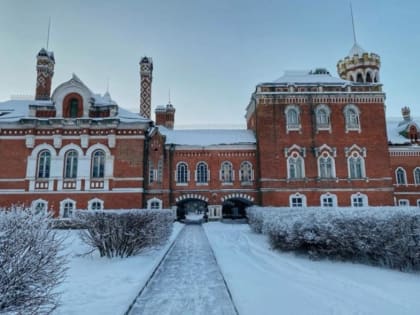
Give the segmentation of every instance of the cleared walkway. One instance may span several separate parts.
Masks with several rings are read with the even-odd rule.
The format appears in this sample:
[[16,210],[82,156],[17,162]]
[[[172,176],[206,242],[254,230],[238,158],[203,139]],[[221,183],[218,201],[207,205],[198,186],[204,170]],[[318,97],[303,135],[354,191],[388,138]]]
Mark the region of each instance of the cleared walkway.
[[181,315],[237,315],[236,311],[204,231],[201,225],[186,225],[176,240],[174,245],[145,289],[136,301],[131,310],[130,315]]

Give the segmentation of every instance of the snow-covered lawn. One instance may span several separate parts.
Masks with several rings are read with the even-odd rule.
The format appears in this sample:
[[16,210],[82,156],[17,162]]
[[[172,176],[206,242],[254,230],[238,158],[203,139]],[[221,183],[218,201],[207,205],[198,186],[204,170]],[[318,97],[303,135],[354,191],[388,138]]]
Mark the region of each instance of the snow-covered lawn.
[[324,315],[328,314],[339,315],[409,315],[420,315],[420,273],[412,274],[382,268],[350,263],[336,262],[324,260],[320,261],[312,261],[304,257],[298,257],[291,253],[283,253],[271,250],[265,235],[253,233],[247,224],[226,224],[214,222],[203,225],[215,253],[218,262],[230,289],[239,312],[242,315],[266,314],[311,315]]
[[115,258],[111,259],[105,258],[100,258],[97,252],[84,256],[79,255],[89,251],[88,247],[80,241],[77,231],[59,231],[59,233],[63,233],[65,237],[66,254],[69,259],[69,268],[65,282],[60,285],[59,290],[63,293],[61,301],[62,305],[54,314],[70,315],[73,314],[81,315],[86,314],[99,314],[103,315],[108,314],[112,315],[123,314],[134,299],[149,277],[183,226],[184,225],[175,222],[173,232],[169,243],[164,247],[154,250],[150,250],[140,255],[123,259]]

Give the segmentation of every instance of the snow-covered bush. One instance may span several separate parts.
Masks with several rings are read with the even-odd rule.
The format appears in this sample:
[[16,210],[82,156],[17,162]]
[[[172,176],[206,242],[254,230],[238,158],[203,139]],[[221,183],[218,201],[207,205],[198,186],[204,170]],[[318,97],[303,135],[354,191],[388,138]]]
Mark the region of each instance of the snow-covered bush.
[[54,229],[85,229],[86,225],[84,221],[78,218],[64,219],[55,218],[50,221],[50,226]]
[[288,251],[295,251],[309,254],[311,258],[328,257],[343,260],[357,261],[372,264],[385,266],[402,270],[420,270],[420,208],[413,208],[378,207],[362,208],[302,208],[298,209],[270,208],[268,209],[255,207],[251,210],[253,216],[258,216],[255,212],[260,212],[261,219],[255,224],[254,231],[260,229],[263,233],[268,235],[271,245],[275,248]]
[[15,314],[50,314],[59,304],[59,293],[55,291],[56,286],[64,279],[66,260],[60,253],[62,241],[50,227],[49,223],[50,219],[49,215],[42,213],[35,214],[28,210],[15,207],[7,210],[0,208],[0,313]]
[[146,248],[163,244],[168,240],[172,232],[172,228],[175,217],[173,210],[108,210],[104,211],[77,211],[76,216],[85,222],[87,228],[81,232],[82,240],[90,246],[94,248],[98,249],[101,257],[127,257],[137,254]]

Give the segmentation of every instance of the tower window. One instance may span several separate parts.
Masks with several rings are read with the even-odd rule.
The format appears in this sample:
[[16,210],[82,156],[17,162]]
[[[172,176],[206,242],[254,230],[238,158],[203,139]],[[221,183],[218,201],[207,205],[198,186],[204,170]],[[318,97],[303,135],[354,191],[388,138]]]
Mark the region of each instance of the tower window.
[[77,118],[78,116],[79,101],[78,100],[73,98],[73,99],[70,100],[69,113],[70,118]]

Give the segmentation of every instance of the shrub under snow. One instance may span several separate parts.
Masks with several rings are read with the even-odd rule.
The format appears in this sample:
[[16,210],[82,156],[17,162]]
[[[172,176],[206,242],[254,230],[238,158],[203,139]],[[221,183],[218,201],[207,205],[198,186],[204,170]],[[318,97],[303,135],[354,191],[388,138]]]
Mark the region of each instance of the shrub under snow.
[[250,224],[253,230],[268,235],[271,245],[275,248],[287,251],[295,251],[309,254],[311,258],[328,257],[343,260],[356,261],[385,266],[402,270],[420,270],[420,208],[377,207],[361,208],[270,208],[252,207],[247,210]]
[[162,244],[168,240],[172,232],[172,228],[175,217],[174,212],[170,210],[108,210],[104,211],[77,211],[75,215],[83,221],[87,228],[81,232],[82,240],[90,246],[99,250],[101,257],[127,257],[137,254],[146,248]]
[[49,223],[50,217],[44,213],[34,214],[28,210],[15,208],[8,210],[0,209],[0,313],[15,314],[50,314],[59,304],[59,294],[53,290],[63,280],[66,262],[63,256],[59,253],[62,242],[57,236],[55,231],[50,228]]

